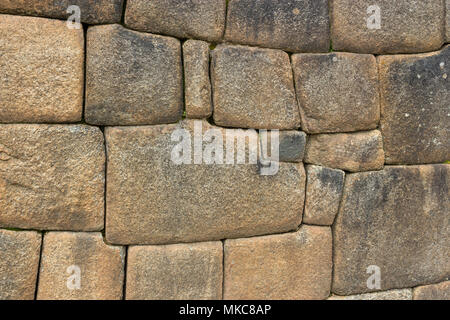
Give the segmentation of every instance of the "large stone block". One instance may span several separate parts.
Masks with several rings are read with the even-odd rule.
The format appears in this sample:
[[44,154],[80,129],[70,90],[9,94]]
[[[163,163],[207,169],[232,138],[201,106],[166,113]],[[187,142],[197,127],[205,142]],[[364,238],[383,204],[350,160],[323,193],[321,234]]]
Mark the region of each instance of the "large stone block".
[[124,276],[125,248],[105,244],[101,233],[48,232],[44,237],[37,296],[41,300],[118,300],[122,298]]
[[377,63],[374,55],[344,53],[330,53],[326,54],[297,54],[292,56],[292,60],[296,86],[297,95],[299,103],[303,130],[309,133],[346,132],[373,129],[377,127],[380,116]]
[[445,8],[443,0],[431,0],[427,1],[419,0],[379,0],[375,2],[364,0],[333,0],[331,4],[331,34],[333,46],[335,50],[377,54],[390,53],[402,53],[425,52],[439,49],[444,41]]
[[447,281],[436,284],[429,285],[421,286],[414,288],[414,300],[450,300],[450,281]]
[[[425,165],[421,166],[390,166],[381,171],[374,172],[350,174],[346,176],[343,199],[334,227],[334,273],[333,292],[342,295],[361,293],[377,290],[387,290],[397,288],[406,288],[445,280],[450,275],[450,227],[448,217],[450,210],[449,186],[450,182],[450,165]],[[375,288],[377,275],[379,275],[380,284],[379,288]]]
[[249,0],[232,0],[228,2],[228,8],[227,25],[225,35],[225,39],[232,42],[281,49],[294,52],[328,52],[330,45],[329,24],[329,9],[327,0],[307,0],[279,1],[265,0],[261,1]]
[[309,165],[306,167],[307,181],[305,205],[303,220],[304,223],[318,225],[332,225],[339,208],[340,201],[342,196],[345,174],[343,171],[314,165]]
[[41,244],[41,234],[33,231],[12,231],[0,229],[0,300],[33,300],[35,295],[37,277]]
[[383,56],[379,57],[381,97],[381,128],[386,156],[386,163],[393,164],[408,164],[441,163],[450,159],[450,82],[450,46],[446,46],[443,50],[433,53],[414,55],[405,55]]
[[[225,145],[226,137],[231,138],[235,135],[245,140],[245,134],[254,142],[249,144],[253,151],[258,143],[258,136],[255,130],[247,132],[237,130],[214,127],[205,122],[189,120],[178,124],[141,127],[121,127],[105,128],[108,154],[106,236],[109,242],[123,244],[157,244],[214,240],[284,232],[296,229],[301,221],[304,199],[305,177],[303,163],[281,163],[275,175],[260,175],[260,165],[250,163],[253,152],[244,157],[244,164],[240,164],[231,157],[231,164],[224,160],[222,164],[216,162],[209,165],[202,157],[202,149],[196,141],[193,148],[191,142],[199,138],[194,137],[196,124],[201,124],[207,141],[207,135],[216,132],[215,141],[223,140]],[[170,159],[180,152],[180,143],[186,147],[183,151],[189,161],[179,164]],[[232,148],[222,148],[220,144],[216,152],[223,159]],[[211,148],[211,143],[204,143],[205,155]],[[188,136],[179,142],[181,134]],[[196,158],[200,149],[200,159]]]
[[53,230],[81,230],[88,231],[99,230],[103,229],[104,211],[104,178],[105,158],[104,141],[102,133],[98,128],[81,125],[0,124],[0,227],[6,227],[28,229]]
[[276,131],[267,131],[264,133],[260,130],[260,146],[262,151],[262,155],[265,160],[287,162],[302,162],[304,155],[306,144],[306,139],[307,135],[303,131],[290,130],[285,131],[278,131],[278,146],[275,137]]
[[212,51],[211,79],[213,88],[214,118],[215,124],[222,126],[264,129],[295,129],[300,127],[300,116],[294,90],[292,71],[288,54],[278,50],[255,48],[240,46],[220,45]]
[[80,7],[80,19],[82,23],[93,24],[102,24],[120,22],[122,13],[123,0],[61,0],[57,1],[53,0],[0,0],[0,12],[22,15],[42,16],[47,17],[63,19],[69,18],[74,13],[70,10],[67,12],[70,6],[74,5]]
[[195,40],[188,40],[183,45],[184,78],[185,88],[185,108],[187,118],[209,118],[212,113],[212,106],[211,87],[209,67],[210,63],[210,52],[209,45],[207,42]]
[[332,239],[330,227],[307,226],[303,225],[298,232],[285,234],[242,239],[226,240],[224,248],[224,299],[238,300],[243,299],[324,299],[328,297],[330,290],[332,266]]
[[88,29],[87,37],[86,104],[85,112],[86,122],[98,125],[134,125],[168,123],[175,122],[181,118],[183,107],[183,87],[182,80],[181,47],[180,43],[177,39],[128,30],[119,25],[94,26]]
[[198,0],[194,1],[188,0],[128,0],[125,15],[125,25],[133,29],[160,34],[164,34],[174,36],[180,38],[192,38],[213,41],[219,41],[222,37],[225,26],[226,4],[226,0]]
[[81,120],[82,116],[84,64],[84,49],[83,30],[68,29],[63,21],[40,18],[5,15],[0,15],[0,122],[4,123],[43,122],[49,123],[64,122],[76,122]]
[[392,290],[381,292],[368,293],[348,296],[339,296],[333,295],[327,300],[412,300],[412,289],[401,289],[399,290]]
[[378,170],[382,168],[384,164],[384,157],[382,136],[378,130],[373,131],[350,133],[324,134],[312,135],[308,137],[305,158],[305,162],[309,163],[353,172],[362,171]]
[[223,261],[223,248],[221,242],[205,242],[203,243],[166,245],[156,246],[131,246],[128,251],[127,270],[126,299],[133,300],[162,300],[218,300],[222,299]]

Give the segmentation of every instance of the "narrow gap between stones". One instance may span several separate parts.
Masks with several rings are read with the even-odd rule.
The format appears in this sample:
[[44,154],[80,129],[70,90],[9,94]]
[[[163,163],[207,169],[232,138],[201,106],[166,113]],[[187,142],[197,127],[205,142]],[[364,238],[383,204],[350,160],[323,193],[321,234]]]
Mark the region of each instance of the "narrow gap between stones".
[[122,300],[126,300],[126,292],[127,274],[128,254],[128,252],[129,246],[126,246],[124,247],[125,251],[124,263],[123,280],[123,287],[122,296]]
[[40,232],[41,236],[41,243],[39,257],[38,265],[37,270],[36,280],[34,296],[34,300],[37,300],[38,290],[39,286],[39,282],[41,273],[40,271],[41,267],[43,250],[44,243],[44,239],[45,231],[41,231],[43,232]]

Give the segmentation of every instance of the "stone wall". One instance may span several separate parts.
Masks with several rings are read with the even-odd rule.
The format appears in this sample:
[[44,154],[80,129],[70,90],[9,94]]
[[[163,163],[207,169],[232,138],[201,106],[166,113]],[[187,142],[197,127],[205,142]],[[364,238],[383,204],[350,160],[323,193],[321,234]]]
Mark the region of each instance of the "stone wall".
[[[450,299],[450,44],[450,0],[293,0],[151,0],[0,0],[0,299]],[[249,154],[233,154],[241,146]],[[267,175],[267,167],[277,169]]]

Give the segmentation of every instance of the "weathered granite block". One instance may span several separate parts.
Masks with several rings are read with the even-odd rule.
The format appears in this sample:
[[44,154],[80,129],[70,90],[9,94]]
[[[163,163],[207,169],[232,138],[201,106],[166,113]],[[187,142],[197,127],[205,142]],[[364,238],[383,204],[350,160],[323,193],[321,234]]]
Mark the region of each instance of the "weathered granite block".
[[[306,143],[306,134],[301,131],[290,130],[288,131],[278,131],[278,158],[276,158],[276,155],[271,153],[273,147],[276,154],[275,131],[267,131],[265,136],[260,130],[260,137],[261,147],[263,154],[265,160],[279,161],[284,162],[300,162],[303,160]],[[271,142],[274,141],[274,144]]]
[[399,290],[392,290],[380,292],[362,294],[347,296],[338,296],[334,295],[327,299],[330,300],[412,300],[412,289],[401,289]]
[[[258,144],[258,137],[256,131],[228,130],[212,126],[205,122],[189,120],[177,124],[141,127],[123,127],[105,128],[108,153],[106,236],[109,242],[121,244],[158,244],[215,240],[283,232],[293,230],[300,225],[304,199],[305,177],[303,164],[283,163],[279,164],[279,170],[273,175],[260,175],[260,167],[247,160],[241,165],[233,157],[230,165],[224,160],[225,156],[232,148],[222,148],[219,141],[236,135],[244,140],[246,134],[252,142],[249,146]],[[215,131],[215,141],[220,144],[215,153],[224,161],[208,164],[205,160],[205,155],[211,148],[211,143],[204,143],[202,160],[202,147],[196,142],[195,127],[199,122],[202,127],[205,137]],[[184,147],[183,152],[188,161],[177,164],[177,158],[180,151],[180,145]],[[248,152],[249,159],[252,153]]]
[[126,299],[133,300],[157,300],[161,299],[166,300],[218,300],[222,299],[223,261],[223,248],[221,242],[205,242],[203,243],[166,245],[156,246],[133,246],[129,248],[128,253],[127,270]]
[[330,45],[329,24],[329,9],[327,0],[304,0],[282,1],[262,0],[264,1],[246,0],[232,0],[228,2],[228,9],[227,24],[225,34],[225,39],[232,42],[267,47],[276,48],[294,52],[328,52]]
[[445,8],[443,0],[431,0],[427,1],[419,0],[379,0],[375,2],[364,0],[333,0],[331,4],[331,36],[334,50],[379,54],[388,53],[402,53],[425,52],[439,49],[444,41]]
[[305,205],[303,220],[304,223],[318,225],[332,225],[339,208],[340,201],[342,196],[345,174],[343,171],[314,165],[309,165],[306,167],[307,181]]
[[326,54],[297,54],[292,56],[292,60],[297,93],[302,121],[302,129],[309,133],[346,132],[374,129],[377,127],[380,116],[377,66],[376,59],[373,55],[345,53],[330,53]]
[[41,234],[33,231],[12,231],[0,229],[0,300],[33,300],[35,293],[41,243]]
[[292,72],[288,54],[278,50],[256,48],[240,46],[220,45],[212,51],[212,59],[211,72],[213,91],[214,117],[215,124],[222,126],[264,129],[295,129],[300,127],[300,117],[294,89]]
[[185,88],[185,106],[187,118],[209,118],[212,113],[212,105],[211,88],[209,68],[210,60],[210,52],[209,45],[207,42],[195,40],[188,40],[183,45],[184,78]]
[[332,266],[332,239],[330,227],[304,226],[297,232],[284,234],[242,239],[226,240],[224,247],[224,299],[324,299],[328,297],[330,290]]
[[308,137],[304,162],[353,172],[362,171],[378,170],[382,168],[384,164],[384,160],[383,143],[381,133],[377,130],[371,130],[373,131],[350,133],[324,134],[312,135]]
[[94,26],[88,29],[87,40],[87,68],[86,105],[85,112],[86,122],[98,125],[134,125],[168,123],[176,122],[181,118],[183,110],[183,87],[182,80],[181,47],[180,43],[177,39],[128,30],[119,25]]
[[76,122],[81,120],[82,116],[84,47],[83,30],[69,30],[63,21],[40,18],[5,15],[0,15],[0,123],[39,122],[53,123],[60,122]]
[[9,13],[21,15],[41,16],[53,18],[66,19],[72,15],[72,12],[67,12],[70,6],[75,5],[80,8],[80,19],[82,23],[93,24],[100,24],[120,22],[122,13],[123,0],[44,0],[0,0],[0,12],[5,13]]
[[124,274],[125,254],[125,248],[105,244],[101,233],[48,232],[44,237],[37,296],[41,300],[118,300],[122,298]]
[[441,163],[450,159],[450,78],[450,46],[446,46],[442,51],[427,54],[384,56],[379,57],[381,97],[381,128],[386,156],[386,163],[395,164],[408,164]]
[[104,223],[104,178],[105,158],[104,141],[102,133],[98,128],[80,125],[2,124],[0,130],[0,227],[48,230],[81,230],[85,231],[102,230]]
[[450,300],[450,281],[446,281],[441,283],[415,287],[413,292],[414,294],[414,300]]
[[[348,174],[345,180],[344,195],[334,227],[334,267],[333,292],[342,295],[361,293],[377,290],[387,290],[397,288],[406,288],[445,280],[449,276],[450,264],[450,228],[448,217],[450,206],[449,187],[450,179],[450,165],[423,165],[421,166],[389,166],[381,171],[364,173]],[[374,270],[367,269],[370,265],[379,267],[380,284],[379,289],[375,287],[368,288],[368,284],[376,284]]]
[[133,29],[155,33],[169,35],[181,38],[193,38],[211,41],[219,41],[222,37],[225,26],[226,4],[226,0],[154,0],[150,1],[146,0],[128,0],[125,15],[125,25]]

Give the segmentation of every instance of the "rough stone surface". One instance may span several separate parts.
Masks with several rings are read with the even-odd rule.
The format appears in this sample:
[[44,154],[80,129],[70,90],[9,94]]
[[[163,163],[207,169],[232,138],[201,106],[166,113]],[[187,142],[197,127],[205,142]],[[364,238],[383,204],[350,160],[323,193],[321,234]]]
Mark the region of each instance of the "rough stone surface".
[[441,163],[450,159],[450,50],[450,46],[446,46],[442,51],[433,53],[414,55],[381,56],[379,60],[381,95],[381,128],[386,156],[386,163],[395,164],[408,164]]
[[294,90],[292,71],[288,54],[278,50],[255,48],[240,46],[219,45],[212,52],[212,58],[211,73],[213,90],[214,116],[215,124],[228,127],[237,127],[263,129],[295,129],[300,127],[300,116]]
[[330,290],[332,266],[332,240],[330,227],[302,226],[299,231],[294,233],[242,239],[226,240],[224,247],[224,270],[225,274],[224,283],[224,299],[324,299],[328,297]]
[[261,1],[247,0],[231,0],[228,4],[228,8],[227,25],[225,35],[225,39],[232,42],[267,47],[276,48],[296,52],[328,52],[330,45],[329,24],[329,9],[327,0],[307,0],[279,1],[265,0]]
[[210,52],[209,45],[207,42],[195,40],[188,40],[183,45],[183,57],[185,78],[185,106],[187,118],[209,118],[212,113],[212,106],[211,87],[209,71]]
[[41,236],[38,232],[30,231],[12,231],[0,229],[0,300],[33,300],[35,293],[37,276],[41,243]]
[[105,162],[104,141],[102,133],[98,128],[80,125],[2,124],[0,130],[0,227],[28,229],[90,231],[103,229],[104,203],[104,170]]
[[[286,162],[300,162],[303,160],[306,143],[306,133],[299,131],[290,130],[288,131],[278,131],[278,160],[275,155],[271,153],[272,147],[272,140],[275,134],[276,133],[267,130],[266,139],[260,130],[260,135],[261,147],[263,151],[263,155],[266,160],[270,160]],[[275,143],[272,148],[277,148]],[[274,150],[276,153],[276,149]]]
[[127,274],[126,299],[135,300],[157,300],[161,299],[166,300],[218,300],[222,298],[223,260],[223,250],[221,242],[206,242],[202,243],[165,245],[159,246],[131,246],[128,251]]
[[198,0],[194,1],[182,0],[128,0],[125,16],[125,24],[128,28],[160,34],[165,34],[181,38],[193,38],[212,41],[219,41],[222,37],[225,26],[226,4],[226,0]]
[[84,47],[83,30],[70,30],[63,21],[40,18],[5,15],[0,15],[0,122],[4,123],[33,122],[44,122],[48,123],[63,122],[75,122],[80,121],[82,116]]
[[342,195],[345,174],[343,171],[314,165],[309,165],[306,167],[307,181],[305,205],[303,220],[304,223],[318,225],[332,225],[339,208],[339,205]]
[[119,25],[109,25],[105,26],[97,26],[89,28],[87,36],[87,71],[86,102],[85,118],[88,123],[99,125],[134,125],[168,123],[175,122],[181,118],[183,107],[183,93],[181,55],[181,45],[177,39],[128,30]]
[[350,133],[324,134],[314,135],[309,136],[306,149],[305,158],[305,162],[318,165],[354,172],[361,171],[378,170],[382,168],[384,163],[384,157],[382,136],[378,130],[373,131]]
[[381,292],[370,293],[362,294],[347,296],[339,296],[333,295],[327,300],[412,300],[412,289],[402,289],[400,290],[392,290]]
[[292,56],[294,74],[302,121],[302,129],[309,133],[346,132],[372,129],[376,128],[380,117],[377,64],[374,55],[345,53],[328,53],[326,54],[297,54]]
[[41,16],[53,18],[66,19],[72,15],[72,12],[67,13],[67,9],[72,5],[77,5],[80,9],[80,19],[82,23],[92,24],[111,23],[120,22],[122,13],[123,0],[44,0],[0,0],[0,13],[9,13],[23,15]]
[[441,283],[421,286],[414,288],[414,300],[450,300],[450,281],[446,281]]
[[334,227],[334,272],[333,293],[344,295],[374,291],[367,288],[367,281],[373,272],[367,274],[367,268],[372,265],[380,267],[381,283],[381,290],[412,287],[418,285],[443,281],[449,276],[450,264],[450,227],[448,217],[450,206],[449,187],[450,165],[424,165],[420,166],[390,166],[381,171],[346,175],[343,200]]
[[[124,274],[125,254],[125,248],[105,244],[101,233],[50,232],[45,234],[44,238],[38,288],[37,299],[44,300],[70,300],[74,299],[93,300],[118,300],[122,298]],[[80,289],[70,287],[76,283],[70,277],[77,274],[68,267],[75,266],[80,267]]]
[[[445,9],[443,0],[432,0],[428,1],[418,0],[379,0],[373,3],[366,0],[333,0],[331,4],[331,36],[334,50],[356,52],[381,54],[386,53],[402,53],[425,52],[439,49],[442,45],[444,40],[444,29]],[[370,5],[377,5],[380,9],[381,24],[379,30],[367,27],[373,25],[373,16],[375,11],[368,11]]]
[[450,0],[446,0],[446,42],[449,43],[450,43]]
[[[304,199],[305,177],[303,164],[281,163],[278,172],[274,175],[261,175],[257,164],[239,164],[233,160],[234,165],[224,164],[196,164],[195,153],[192,149],[191,164],[177,164],[171,160],[171,154],[178,150],[174,147],[181,144],[177,139],[171,140],[171,136],[176,129],[186,129],[194,141],[193,127],[197,123],[201,123],[205,134],[207,129],[226,130],[211,126],[206,122],[189,120],[172,125],[164,125],[147,127],[107,128],[106,133],[108,156],[107,191],[106,236],[109,242],[123,244],[155,244],[202,241],[284,232],[297,228],[301,221]],[[237,135],[244,138],[246,133],[241,130],[228,129],[227,136]],[[257,146],[257,132],[252,129],[248,135]],[[225,148],[224,155],[231,149]],[[191,142],[187,147],[191,150]]]

